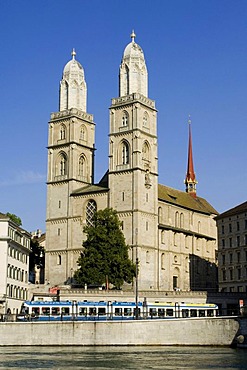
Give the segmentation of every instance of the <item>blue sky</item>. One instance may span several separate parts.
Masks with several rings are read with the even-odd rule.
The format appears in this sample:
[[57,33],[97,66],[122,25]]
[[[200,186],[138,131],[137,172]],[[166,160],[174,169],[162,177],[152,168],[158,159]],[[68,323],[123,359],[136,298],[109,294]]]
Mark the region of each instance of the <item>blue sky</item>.
[[198,195],[207,199],[220,213],[245,201],[247,180],[246,161],[247,89],[247,0],[51,0],[7,0],[0,3],[0,34],[1,66],[0,79],[1,119],[0,154],[1,161],[0,182],[0,211],[15,213],[22,219],[23,227],[30,231],[40,228],[45,232],[46,202],[47,130],[50,113],[58,111],[59,84],[64,66],[71,58],[72,47],[76,49],[78,61],[83,65],[88,89],[88,112],[93,114],[96,125],[96,182],[100,179],[108,167],[108,152],[109,108],[112,98],[118,96],[118,71],[124,47],[130,42],[130,34],[133,28],[137,36],[136,41],[143,49],[149,74],[149,97],[155,100],[158,113],[159,183],[183,190],[187,161],[188,129],[187,120],[190,113],[192,122],[194,166],[198,182]]

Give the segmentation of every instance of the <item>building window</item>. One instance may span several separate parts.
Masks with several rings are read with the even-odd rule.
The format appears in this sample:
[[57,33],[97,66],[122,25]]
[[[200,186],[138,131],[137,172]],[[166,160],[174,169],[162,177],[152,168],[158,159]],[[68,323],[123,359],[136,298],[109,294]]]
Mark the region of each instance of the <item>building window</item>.
[[222,239],[222,248],[226,247],[225,246],[225,239]]
[[233,280],[233,270],[231,269],[229,270],[230,280]]
[[247,234],[245,234],[245,245],[247,245]]
[[225,255],[222,255],[222,264],[225,265]]
[[57,265],[61,265],[61,255],[58,255],[57,258]]
[[148,231],[149,227],[148,221],[146,221],[146,231]]
[[161,269],[164,270],[165,268],[165,255],[166,254],[162,253],[161,258]]
[[245,221],[245,229],[247,229],[247,218]]
[[129,145],[125,142],[123,142],[122,145],[122,162],[123,166],[124,164],[128,164],[129,162]]
[[224,225],[222,225],[221,228],[222,234],[224,234]]
[[59,164],[59,175],[63,176],[66,175],[67,171],[67,163],[66,156],[62,153],[61,155],[60,153]]
[[241,230],[240,229],[240,225],[238,220],[237,222],[237,231]]
[[222,280],[225,281],[226,279],[226,272],[224,269],[222,272]]
[[78,172],[79,176],[83,177],[84,175],[85,160],[84,156],[80,156],[79,161],[79,166],[78,164],[79,170]]
[[231,264],[233,260],[232,256],[233,256],[231,252],[229,255],[229,263]]
[[125,194],[126,193],[122,192],[122,201],[126,200],[125,199]]
[[238,280],[242,279],[241,278],[241,268],[238,268],[237,271],[238,276]]
[[122,126],[128,126],[128,114],[125,110],[123,113],[122,120]]
[[58,230],[58,236],[60,236],[61,231],[59,227]]
[[94,215],[97,210],[97,206],[95,201],[93,200],[89,200],[86,206],[86,222],[87,226],[93,226],[93,219]]
[[239,248],[240,244],[240,236],[237,236],[237,245]]
[[173,290],[176,290],[178,287],[178,276],[173,276]]
[[232,224],[230,222],[229,227],[229,233],[233,232],[232,231]]
[[148,121],[149,121],[148,117],[148,113],[146,112],[144,112],[143,119],[143,127],[148,127]]
[[86,130],[85,126],[81,126],[80,131],[80,140],[86,141]]
[[146,263],[149,264],[150,262],[150,255],[149,251],[146,251]]
[[229,238],[229,247],[232,247],[232,238]]
[[60,128],[60,140],[64,140],[66,137],[66,129],[65,125],[61,125]]
[[240,252],[237,252],[237,262],[240,263]]

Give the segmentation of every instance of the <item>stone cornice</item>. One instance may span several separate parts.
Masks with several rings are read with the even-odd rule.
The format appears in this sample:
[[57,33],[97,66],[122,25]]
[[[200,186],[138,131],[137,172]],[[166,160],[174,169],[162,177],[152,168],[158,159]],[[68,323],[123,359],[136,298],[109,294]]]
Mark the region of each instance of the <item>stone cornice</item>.
[[51,113],[51,118],[50,122],[56,123],[53,121],[59,121],[70,118],[72,116],[79,118],[94,124],[93,119],[93,115],[82,111],[75,108],[70,108],[72,109],[62,111],[60,112],[55,112]]
[[155,108],[155,104],[154,100],[152,100],[146,97],[141,94],[137,93],[133,93],[133,94],[122,97],[114,98],[112,100],[112,104],[111,108],[121,105],[131,104],[131,103],[135,102],[139,102],[147,106],[148,107],[156,110]]

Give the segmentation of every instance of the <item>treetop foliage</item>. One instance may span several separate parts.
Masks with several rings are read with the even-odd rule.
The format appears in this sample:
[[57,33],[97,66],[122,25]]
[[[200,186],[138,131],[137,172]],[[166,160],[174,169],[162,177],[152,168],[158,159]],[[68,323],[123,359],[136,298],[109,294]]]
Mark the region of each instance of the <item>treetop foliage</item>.
[[83,243],[84,250],[78,261],[79,268],[76,272],[74,277],[79,284],[100,285],[107,283],[114,285],[116,288],[120,288],[124,282],[131,283],[135,274],[135,266],[129,258],[128,255],[128,251],[129,247],[126,245],[124,236],[121,227],[121,223],[118,218],[116,211],[112,209],[107,208],[94,213],[93,221],[93,226],[88,225],[84,227],[84,231],[87,235],[87,239]]

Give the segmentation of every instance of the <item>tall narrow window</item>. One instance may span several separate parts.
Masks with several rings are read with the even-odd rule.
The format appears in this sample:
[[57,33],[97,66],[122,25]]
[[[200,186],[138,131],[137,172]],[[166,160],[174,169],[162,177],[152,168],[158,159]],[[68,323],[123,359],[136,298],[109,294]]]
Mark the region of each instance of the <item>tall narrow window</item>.
[[143,119],[143,127],[148,127],[149,121],[148,113],[146,112],[144,112]]
[[86,222],[88,226],[93,226],[93,217],[95,213],[97,210],[97,205],[95,201],[93,200],[89,200],[86,206]]
[[127,143],[125,142],[123,142],[122,147],[122,164],[128,164],[129,162],[129,147]]
[[78,168],[79,166],[79,170],[78,173],[79,171],[79,176],[82,177],[84,176],[85,168],[85,159],[82,155],[79,159],[79,163]]
[[122,117],[122,126],[128,126],[128,113],[125,111],[124,110]]
[[66,138],[66,129],[65,125],[61,125],[60,128],[60,140],[62,140]]
[[57,265],[61,265],[62,260],[61,259],[61,255],[58,255],[57,258]]
[[67,171],[67,163],[66,158],[64,154],[62,154],[60,155],[59,166],[59,175],[63,176],[66,175]]

